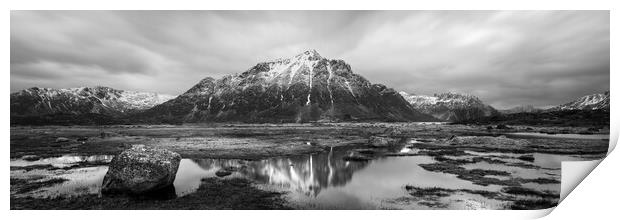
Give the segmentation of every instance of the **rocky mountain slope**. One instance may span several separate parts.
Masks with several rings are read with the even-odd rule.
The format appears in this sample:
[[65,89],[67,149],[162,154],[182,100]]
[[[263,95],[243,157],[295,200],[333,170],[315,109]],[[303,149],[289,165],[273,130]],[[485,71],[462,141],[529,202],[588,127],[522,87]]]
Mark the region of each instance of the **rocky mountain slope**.
[[485,104],[475,96],[450,93],[435,94],[434,96],[416,95],[412,95],[405,92],[400,92],[400,95],[404,97],[414,108],[424,113],[429,114],[439,119],[447,121],[458,121],[474,119],[498,114],[497,110],[490,106]]
[[10,106],[11,116],[37,116],[61,114],[79,115],[82,114],[99,114],[107,116],[121,116],[138,111],[147,109],[173,98],[172,96],[153,93],[129,91],[119,90],[107,87],[86,87],[65,89],[39,88],[35,87],[12,93],[10,97],[11,102]]
[[557,111],[580,110],[609,110],[610,106],[610,94],[608,90],[606,92],[598,94],[587,95],[579,98],[579,99],[563,104],[548,109],[548,111]]
[[388,121],[437,121],[433,117],[416,111],[395,91],[383,85],[371,83],[363,77],[354,73],[349,65],[343,61],[323,58],[315,50],[309,50],[290,58],[259,63],[244,72],[226,76],[217,80],[207,77],[181,95],[135,116],[144,121],[158,121],[170,123],[193,122],[297,122],[320,121],[358,121],[365,120]]

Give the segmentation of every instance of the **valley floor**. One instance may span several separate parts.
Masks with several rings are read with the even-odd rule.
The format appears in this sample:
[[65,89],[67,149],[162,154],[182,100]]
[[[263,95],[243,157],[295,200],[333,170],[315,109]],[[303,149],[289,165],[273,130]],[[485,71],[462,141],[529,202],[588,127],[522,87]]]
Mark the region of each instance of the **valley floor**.
[[[557,161],[562,159],[579,160],[600,159],[607,153],[609,128],[567,127],[490,126],[453,125],[433,123],[343,123],[315,124],[193,124],[173,126],[163,125],[73,126],[11,127],[11,209],[286,209],[290,208],[311,209],[365,209],[388,208],[421,209],[465,209],[469,208],[516,209],[546,208],[556,204],[559,193],[559,179]],[[184,158],[175,183],[176,198],[169,200],[103,197],[97,193],[111,157],[137,143],[175,151]],[[215,178],[215,171],[227,167],[239,167],[238,172],[226,178]],[[385,179],[394,178],[393,186],[373,186],[374,182],[365,178],[381,177]],[[388,146],[373,145],[371,140],[378,137],[393,140]],[[386,197],[375,202],[375,194],[363,194],[362,190],[369,190]],[[346,192],[352,199],[338,202],[336,197]],[[433,180],[426,183],[415,183],[416,176]],[[442,186],[439,182],[447,181],[455,184]],[[244,202],[247,194],[253,203]],[[360,182],[364,188],[354,188]]]

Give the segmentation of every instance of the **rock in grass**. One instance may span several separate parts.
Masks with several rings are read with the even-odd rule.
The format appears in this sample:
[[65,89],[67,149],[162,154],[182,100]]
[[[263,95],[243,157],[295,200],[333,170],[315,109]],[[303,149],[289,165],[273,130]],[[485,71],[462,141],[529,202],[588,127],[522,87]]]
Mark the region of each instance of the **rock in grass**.
[[70,140],[70,139],[63,137],[59,137],[54,141],[57,143],[65,142],[69,142]]
[[218,177],[223,177],[231,175],[234,172],[236,172],[240,170],[245,168],[245,166],[240,167],[228,166],[229,167],[224,167],[216,171],[215,175]]
[[377,147],[387,147],[395,145],[398,141],[398,139],[385,137],[377,136],[372,136],[374,137],[370,137],[368,143],[370,146]]
[[509,126],[502,124],[500,124],[496,126],[496,129],[510,129],[510,127],[507,127]]
[[217,171],[216,170],[215,175],[218,177],[223,177],[231,175],[233,173],[230,171],[225,169],[221,169]]
[[102,186],[102,193],[107,194],[143,194],[155,191],[169,187],[173,184],[181,159],[180,155],[172,151],[144,146],[135,146],[122,152],[117,156],[113,158],[109,166],[109,169],[104,178]]
[[522,155],[517,158],[520,160],[526,161],[530,162],[533,162],[535,159],[533,155]]
[[35,161],[40,160],[41,157],[37,155],[26,155],[22,157],[23,160],[28,161]]

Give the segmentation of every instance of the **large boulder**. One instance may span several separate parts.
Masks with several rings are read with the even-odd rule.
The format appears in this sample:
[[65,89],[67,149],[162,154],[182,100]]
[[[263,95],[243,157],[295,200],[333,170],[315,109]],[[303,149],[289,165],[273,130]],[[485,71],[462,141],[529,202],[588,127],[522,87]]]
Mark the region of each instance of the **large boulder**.
[[138,145],[122,152],[117,156],[113,158],[109,166],[109,169],[104,178],[102,186],[102,193],[107,194],[117,193],[122,194],[143,194],[171,187],[173,183],[181,160],[181,156],[174,152],[167,150]]

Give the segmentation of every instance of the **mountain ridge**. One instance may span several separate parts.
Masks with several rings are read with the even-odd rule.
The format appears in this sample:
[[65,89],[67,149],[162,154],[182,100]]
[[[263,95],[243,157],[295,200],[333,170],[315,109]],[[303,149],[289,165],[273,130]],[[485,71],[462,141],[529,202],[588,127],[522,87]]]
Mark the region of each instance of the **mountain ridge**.
[[133,112],[147,109],[173,98],[173,96],[148,92],[141,92],[126,90],[121,90],[103,86],[97,86],[93,87],[83,87],[63,89],[33,87],[12,93],[10,97],[11,101],[11,115],[28,116],[33,116],[57,114],[83,114],[90,113],[117,116],[125,115]]
[[607,92],[583,96],[567,103],[543,110],[531,112],[519,112],[515,113],[498,115],[460,122],[466,124],[498,124],[548,126],[566,126],[577,127],[592,126],[596,128],[603,127],[608,127],[610,123],[610,94],[608,90]]
[[252,122],[297,122],[320,121],[365,121],[369,120],[386,121],[437,121],[433,117],[419,112],[412,108],[396,91],[381,84],[373,84],[363,77],[354,73],[350,65],[342,60],[324,58],[314,50],[308,50],[289,58],[278,59],[258,63],[244,72],[228,75],[218,79],[207,77],[176,98],[156,106],[136,116],[144,120],[153,119],[175,123],[190,122],[208,122],[229,121]]
[[547,111],[556,111],[579,110],[609,110],[610,106],[610,91],[606,91],[602,93],[597,93],[583,96],[575,100],[547,109]]
[[398,93],[406,99],[413,107],[424,113],[429,114],[439,119],[447,121],[457,121],[468,120],[495,115],[499,112],[491,106],[483,103],[478,97],[471,95],[466,95],[450,92],[435,94],[433,96],[409,94],[406,92],[402,91]]

